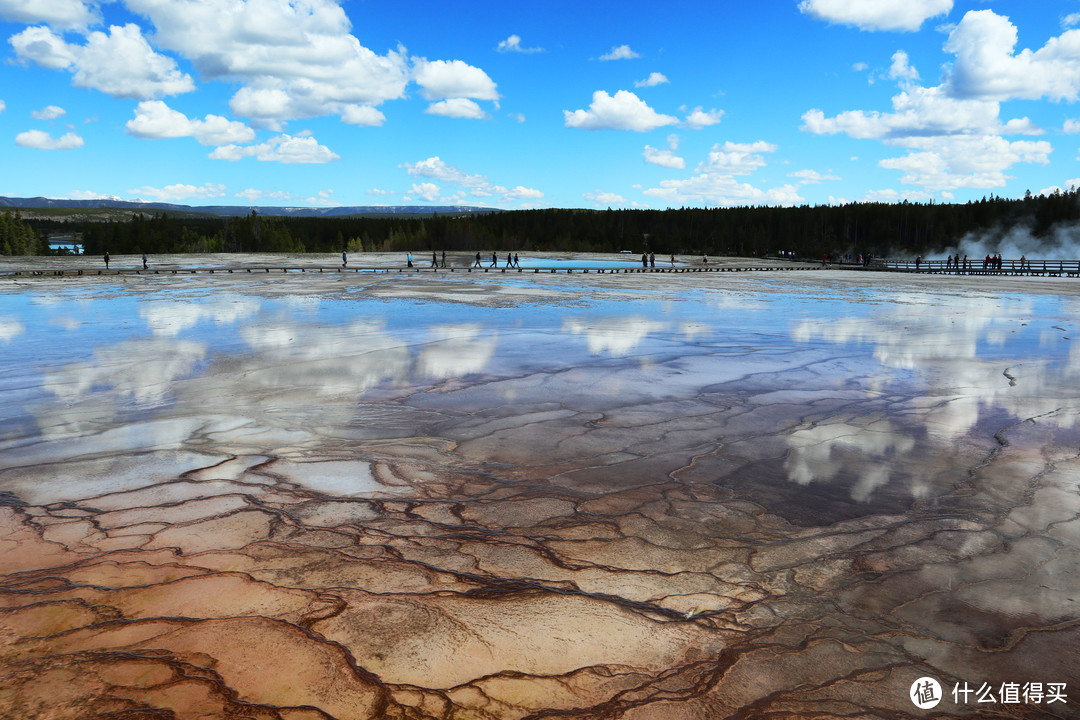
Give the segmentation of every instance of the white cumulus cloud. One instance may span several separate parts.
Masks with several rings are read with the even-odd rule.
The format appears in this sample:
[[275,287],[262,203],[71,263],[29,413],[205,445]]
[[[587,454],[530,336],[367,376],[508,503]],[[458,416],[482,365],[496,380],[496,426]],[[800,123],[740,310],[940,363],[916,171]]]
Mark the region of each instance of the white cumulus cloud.
[[608,206],[616,204],[625,203],[626,199],[622,196],[616,193],[596,191],[585,193],[581,196],[592,201],[597,206]]
[[[522,186],[511,188],[491,183],[486,176],[467,173],[442,161],[437,155],[416,163],[406,163],[401,166],[412,176],[456,185],[473,196],[484,198],[499,195],[508,200],[541,199],[545,194],[539,190]],[[439,188],[432,183],[423,183],[412,188],[410,192],[425,198],[432,195],[432,185],[437,193]]]
[[[1068,31],[1046,43],[1041,50],[1016,52],[1017,30],[1010,20],[989,10],[969,11],[951,30],[944,46],[956,59],[943,67],[943,83],[931,88],[916,85],[919,76],[903,51],[895,52],[889,74],[902,90],[892,98],[892,112],[850,110],[828,117],[818,108],[804,113],[802,130],[818,134],[845,134],[853,138],[878,140],[887,146],[906,149],[905,155],[882,160],[878,166],[902,172],[901,182],[944,194],[958,188],[981,189],[1004,186],[1011,178],[1006,171],[1016,163],[1048,164],[1052,147],[1045,141],[1011,141],[1005,135],[1038,135],[1044,132],[1027,117],[1002,119],[1000,103],[1012,99],[1080,100],[1080,31]],[[1065,120],[1063,132],[1080,131],[1080,122]]]
[[488,117],[485,111],[474,101],[466,98],[452,98],[433,103],[425,110],[425,113],[455,118],[484,119]]
[[902,147],[910,148],[908,154],[902,157],[886,159],[879,162],[880,167],[902,171],[901,182],[931,190],[951,190],[961,188],[983,189],[1004,186],[1009,178],[1004,171],[1016,163],[1048,164],[1052,148],[1047,141],[1009,141],[999,136],[984,135],[978,136],[904,138]]
[[1018,36],[1016,26],[1006,17],[989,10],[969,11],[951,32],[944,48],[956,56],[946,81],[950,93],[956,96],[998,100],[1047,98],[1053,100],[1075,101],[1080,98],[1080,30],[1071,30],[1051,39],[1040,49],[1015,52]]
[[700,106],[691,111],[681,125],[693,129],[699,129],[720,123],[725,111],[713,109],[705,112]]
[[354,125],[363,126],[381,126],[385,121],[385,115],[375,107],[362,105],[350,104],[343,107],[341,111],[341,118],[343,122]]
[[[244,116],[268,127],[278,127],[289,119],[340,114],[348,104],[376,106],[382,102],[403,97],[408,83],[408,64],[403,47],[380,55],[361,45],[351,33],[351,23],[339,3],[332,0],[203,0],[179,3],[174,0],[124,0],[129,9],[149,19],[156,29],[154,36],[156,44],[189,60],[204,80],[221,79],[241,85],[229,106],[234,114]],[[285,97],[268,103],[264,92],[277,92]]]
[[919,79],[919,75],[916,69],[910,65],[908,55],[901,50],[894,53],[889,73],[889,77],[895,80],[902,81],[913,82]]
[[265,142],[252,145],[242,146],[231,144],[218,147],[209,154],[209,158],[237,161],[247,157],[255,157],[258,161],[277,162],[285,164],[319,164],[328,163],[341,157],[325,146],[318,143],[314,137],[292,136],[285,133]]
[[788,174],[788,176],[798,178],[804,184],[817,184],[824,180],[839,180],[842,179],[830,173],[822,174],[816,171],[809,169],[797,171]]
[[925,20],[949,13],[953,6],[953,0],[803,0],[798,4],[801,11],[818,19],[833,23],[854,26],[862,30],[875,31],[917,31]]
[[521,45],[521,37],[513,33],[506,39],[499,42],[496,48],[497,52],[513,52],[530,54],[544,51],[543,48],[537,47],[526,48]]
[[634,82],[635,87],[654,87],[661,84],[670,83],[667,77],[661,73],[657,72],[652,72],[646,79]]
[[791,205],[805,201],[798,193],[798,187],[790,183],[767,189],[759,188],[752,184],[736,180],[735,176],[751,174],[766,164],[764,154],[776,152],[777,145],[763,141],[748,143],[728,142],[714,145],[706,160],[700,163],[693,176],[685,178],[674,178],[661,181],[658,186],[643,190],[644,195],[662,200],[670,207],[699,204],[708,204],[724,206],[758,204]]
[[707,160],[698,166],[698,172],[731,175],[748,175],[767,164],[762,153],[772,153],[778,149],[776,145],[763,141],[759,141],[752,143],[736,143],[728,141],[721,145],[716,143],[710,151]]
[[441,189],[433,183],[427,182],[417,184],[413,184],[409,191],[414,196],[419,197],[424,200],[431,203],[435,203],[441,201]]
[[79,0],[0,0],[0,19],[31,25],[44,24],[61,29],[79,29],[88,27],[100,21],[101,17],[95,3],[83,2]]
[[804,129],[817,134],[843,133],[855,138],[868,138],[879,139],[917,136],[1007,132],[1014,133],[1037,134],[1041,131],[1026,118],[1014,119],[1002,124],[999,118],[1000,108],[998,102],[991,100],[953,98],[943,86],[927,88],[913,86],[891,98],[894,112],[885,114],[877,111],[846,111],[828,119],[821,110],[811,110],[803,115]]
[[58,118],[67,113],[64,109],[54,105],[50,105],[40,110],[31,111],[31,116],[36,119],[43,120],[50,120]]
[[676,124],[678,119],[672,116],[659,114],[633,93],[625,90],[620,90],[613,96],[602,90],[594,92],[592,102],[588,110],[564,111],[565,127],[589,130],[610,129],[646,132],[662,126]]
[[23,147],[46,150],[65,150],[77,148],[84,145],[84,140],[73,132],[69,132],[59,138],[53,138],[49,134],[39,130],[30,130],[18,134],[15,139],[16,144]]
[[627,44],[618,46],[614,47],[606,54],[600,56],[599,60],[604,61],[608,61],[626,59],[632,59],[642,57],[631,49]]
[[221,197],[225,195],[226,186],[213,183],[205,183],[204,185],[198,186],[186,184],[175,184],[160,188],[144,186],[127,192],[142,198],[150,197],[160,201],[173,202],[194,198],[203,199]]
[[413,58],[413,79],[421,88],[421,97],[430,101],[454,98],[468,98],[497,101],[499,97],[495,84],[483,70],[459,60],[447,61],[440,60],[430,61],[423,58]]
[[125,127],[127,133],[136,137],[150,139],[192,137],[203,145],[223,145],[231,143],[248,143],[255,139],[254,131],[239,121],[231,121],[218,115],[207,115],[204,120],[190,119],[182,113],[171,108],[162,101],[142,101],[136,108],[134,119],[128,121]]
[[85,45],[71,44],[45,26],[31,27],[11,37],[9,41],[21,61],[30,61],[50,69],[66,69],[73,73],[73,84],[77,87],[95,89],[117,98],[146,99],[189,92],[195,87],[191,76],[179,70],[175,60],[154,51],[143,36],[140,28],[133,23],[122,26],[110,26],[108,34],[98,31],[87,34]]
[[644,160],[648,163],[672,169],[685,169],[685,159],[676,155],[673,149],[662,150],[646,145],[644,149]]

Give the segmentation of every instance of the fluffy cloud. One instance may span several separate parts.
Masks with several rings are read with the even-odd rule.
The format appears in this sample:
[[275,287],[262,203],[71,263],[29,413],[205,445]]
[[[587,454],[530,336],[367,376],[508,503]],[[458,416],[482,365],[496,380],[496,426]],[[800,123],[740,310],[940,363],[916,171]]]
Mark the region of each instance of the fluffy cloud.
[[[817,134],[842,133],[854,138],[878,140],[889,146],[905,148],[908,154],[880,161],[879,166],[903,172],[901,182],[944,193],[952,189],[1001,187],[1008,181],[1007,169],[1017,163],[1047,163],[1051,148],[1048,142],[1011,141],[1001,136],[1018,134],[1037,135],[1044,132],[1026,117],[1003,120],[1000,116],[1000,102],[1015,98],[1077,99],[1080,92],[1080,31],[1069,31],[1047,43],[1040,51],[1014,52],[1017,34],[1009,19],[987,10],[969,12],[950,32],[944,48],[955,55],[955,62],[945,66],[943,84],[927,88],[917,86],[918,74],[903,51],[895,52],[889,74],[900,86],[901,92],[892,98],[893,113],[854,110],[827,117],[818,109],[803,114],[804,130]],[[1065,121],[1063,131],[1080,130],[1080,123]]]
[[1070,30],[1050,40],[1040,49],[1034,52],[1028,49],[1015,53],[1018,31],[1008,18],[987,10],[968,12],[950,34],[944,48],[956,56],[946,83],[951,93],[957,96],[999,100],[1048,98],[1052,100],[1076,101],[1080,97],[1080,30]]
[[36,119],[43,120],[52,120],[62,116],[67,113],[64,109],[54,105],[50,105],[40,110],[31,111],[31,116]]
[[104,194],[87,190],[75,190],[67,194],[67,199],[80,200],[121,200],[124,199],[116,195]]
[[802,0],[799,4],[800,11],[827,22],[854,26],[862,30],[875,31],[881,30],[892,31],[917,31],[924,21],[930,18],[949,13],[953,5],[953,0]]
[[331,189],[324,190],[318,191],[316,195],[306,198],[305,202],[312,205],[329,206],[338,206],[342,205],[332,198],[334,191]]
[[670,206],[678,206],[701,203],[725,206],[760,204],[783,205],[792,205],[805,201],[799,194],[796,186],[789,184],[767,190],[763,190],[750,184],[737,182],[730,176],[714,174],[699,174],[683,180],[666,180],[661,182],[659,188],[650,188],[643,191],[644,194],[664,201]]
[[771,153],[777,151],[777,146],[763,141],[758,141],[754,143],[735,143],[728,141],[722,145],[718,144],[714,145],[710,152],[706,161],[699,165],[697,172],[714,174],[731,175],[747,175],[754,172],[766,164],[762,153]]
[[48,134],[39,130],[31,130],[17,134],[15,140],[16,144],[23,147],[46,150],[65,150],[77,148],[84,145],[83,139],[74,133],[69,132],[59,138],[53,138]]
[[1072,134],[1080,133],[1080,119],[1074,119],[1070,118],[1065,120],[1063,126],[1063,133]]
[[807,169],[788,173],[788,176],[798,178],[802,184],[815,184],[819,183],[823,180],[840,180],[840,178],[831,174],[832,173],[823,175],[817,171]]
[[715,109],[705,112],[700,106],[691,111],[681,125],[693,129],[699,129],[720,123],[725,111]]
[[221,197],[225,195],[226,186],[212,183],[206,183],[201,186],[196,186],[184,184],[175,184],[160,188],[147,186],[127,191],[131,194],[141,197],[148,197],[167,202],[174,202],[194,198],[203,199]]
[[750,174],[766,164],[763,154],[777,151],[777,146],[763,141],[751,143],[735,143],[729,142],[714,145],[706,160],[698,165],[695,175],[688,178],[663,180],[658,187],[644,189],[643,194],[661,199],[670,206],[709,204],[725,206],[755,204],[791,205],[803,201],[796,185],[788,184],[766,190],[736,180],[734,176]]
[[[406,163],[401,166],[412,176],[456,185],[475,197],[490,197],[494,195],[500,195],[509,200],[539,199],[545,196],[540,190],[520,186],[509,188],[491,183],[484,175],[471,175],[445,163],[437,155],[416,163]],[[413,186],[410,192],[426,199],[432,196],[438,196],[440,190],[433,182]]]
[[919,75],[916,69],[910,65],[908,55],[902,50],[894,53],[889,73],[889,77],[897,81],[912,82],[919,80]]
[[385,121],[385,115],[375,107],[350,104],[343,107],[341,111],[341,118],[344,123],[362,126],[381,126]]
[[681,157],[676,156],[674,150],[662,150],[646,145],[644,149],[644,162],[672,169],[685,169],[685,160]]
[[31,27],[11,37],[9,41],[21,61],[30,61],[50,69],[67,69],[73,73],[73,84],[78,87],[95,89],[117,98],[146,99],[192,91],[195,87],[192,78],[178,70],[175,60],[155,52],[143,36],[140,28],[132,23],[122,26],[110,26],[108,34],[96,31],[86,35],[86,45],[69,44],[46,27]]
[[418,197],[428,202],[433,203],[441,201],[441,189],[433,183],[427,182],[412,185],[409,191],[413,196]]
[[1014,119],[1002,125],[999,118],[999,104],[994,100],[960,99],[950,97],[943,86],[929,88],[911,87],[892,98],[893,113],[846,111],[828,119],[819,109],[811,110],[803,115],[803,129],[816,134],[828,134],[843,133],[855,138],[868,139],[901,138],[911,136],[952,135],[1002,132],[1036,134],[1041,131],[1026,118]]
[[530,54],[544,51],[541,47],[526,48],[521,46],[521,37],[513,33],[505,40],[499,42],[496,48],[497,52],[514,52]]
[[604,61],[627,59],[632,59],[641,57],[638,53],[634,52],[629,46],[624,44],[620,46],[614,47],[607,53],[599,57],[599,60]]
[[1004,186],[1008,178],[1004,171],[1016,163],[1029,163],[1048,164],[1052,148],[1047,141],[1009,141],[999,136],[985,135],[981,136],[905,138],[902,145],[910,149],[907,156],[882,160],[879,166],[904,172],[901,182],[922,187],[928,190],[950,190],[960,188],[991,188]]
[[31,25],[40,23],[63,29],[75,29],[86,28],[99,22],[101,17],[96,7],[91,3],[86,3],[79,0],[0,0],[0,19]]
[[597,206],[608,206],[616,204],[625,203],[626,199],[620,195],[615,193],[596,191],[585,193],[581,196],[592,201]]
[[255,139],[254,131],[242,123],[214,115],[207,115],[204,120],[190,119],[180,112],[170,108],[162,101],[143,101],[136,107],[134,119],[128,121],[125,127],[128,134],[141,138],[152,139],[186,137],[193,137],[202,145],[223,145],[231,143],[248,143]]
[[588,110],[564,111],[565,127],[589,130],[610,129],[646,132],[662,126],[678,123],[678,119],[668,115],[659,114],[633,93],[625,90],[618,90],[614,96],[610,96],[605,90],[594,91],[592,102]]
[[470,98],[484,100],[498,100],[499,96],[496,90],[496,85],[483,70],[459,60],[449,61],[428,61],[423,58],[415,58],[413,65],[413,79],[421,88],[421,96],[428,101],[455,98]]
[[286,133],[259,144],[244,146],[230,144],[219,147],[209,154],[209,158],[235,161],[248,157],[254,157],[259,161],[279,162],[285,164],[322,164],[337,160],[340,156],[321,145],[312,137],[291,136]]
[[274,191],[268,193],[257,189],[249,188],[242,191],[235,193],[235,197],[243,198],[253,203],[261,198],[266,197],[280,201],[287,201],[292,199],[292,195],[284,191]]
[[[350,32],[350,23],[343,10],[334,0],[304,0],[300,2],[267,2],[260,0],[204,0],[179,4],[173,0],[125,0],[129,8],[149,19],[156,28],[155,39],[159,46],[189,59],[205,80],[224,79],[243,85],[230,105],[232,112],[273,127],[288,119],[342,113],[344,106],[351,104],[373,106],[387,100],[403,97],[408,80],[408,64],[403,49],[380,55],[362,46]],[[281,93],[271,103],[263,93]]]
[[668,149],[662,150],[646,145],[644,151],[644,159],[648,163],[672,169],[685,169],[685,159],[674,155],[679,145],[680,139],[677,134],[672,134],[667,137],[668,143]]
[[634,83],[635,87],[653,87],[662,84],[670,83],[669,82],[668,78],[661,73],[657,72],[653,72],[645,79]]
[[425,113],[455,118],[486,119],[488,116],[476,102],[465,98],[454,98],[432,103],[425,111]]
[[6,109],[6,105],[3,100],[0,100],[0,112],[2,112]]
[[519,200],[523,200],[540,199],[544,197],[544,193],[534,188],[528,188],[519,185],[517,187],[509,189],[502,188],[501,186],[496,186],[507,198]]

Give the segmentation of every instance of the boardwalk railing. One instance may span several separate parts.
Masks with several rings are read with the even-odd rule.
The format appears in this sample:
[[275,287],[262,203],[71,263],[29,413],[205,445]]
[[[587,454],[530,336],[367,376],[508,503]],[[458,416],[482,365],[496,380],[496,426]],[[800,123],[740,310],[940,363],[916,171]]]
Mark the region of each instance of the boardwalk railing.
[[396,266],[302,266],[298,265],[217,267],[111,268],[52,268],[0,270],[0,276],[94,276],[121,275],[187,275],[232,274],[306,273],[310,274],[361,273],[372,274],[459,273],[591,274],[698,273],[792,271],[821,269],[816,265],[790,265],[730,266],[726,265],[663,267],[572,267],[562,266],[540,267],[447,267],[415,266],[411,268]]
[[992,262],[986,264],[982,258],[975,260],[969,259],[966,264],[961,260],[950,265],[946,260],[924,260],[920,262],[913,260],[873,260],[868,269],[936,274],[975,275],[1071,276],[1080,277],[1080,260],[1040,260],[1002,259],[999,268]]

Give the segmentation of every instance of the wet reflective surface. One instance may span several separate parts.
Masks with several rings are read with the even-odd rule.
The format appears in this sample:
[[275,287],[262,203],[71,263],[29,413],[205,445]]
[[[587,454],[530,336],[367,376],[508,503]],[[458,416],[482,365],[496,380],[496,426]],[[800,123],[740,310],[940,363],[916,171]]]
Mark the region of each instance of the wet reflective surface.
[[[221,278],[45,281],[0,289],[0,673],[0,715],[16,717],[500,718],[885,717],[930,715],[907,699],[911,682],[929,674],[947,689],[934,717],[979,717],[988,706],[952,701],[954,683],[1065,683],[1080,694],[1075,648],[1080,647],[1079,349],[1075,338],[1080,286],[958,285],[823,272],[809,278],[757,279],[715,276],[493,276]],[[992,706],[1009,717],[1071,717],[1073,700]]]

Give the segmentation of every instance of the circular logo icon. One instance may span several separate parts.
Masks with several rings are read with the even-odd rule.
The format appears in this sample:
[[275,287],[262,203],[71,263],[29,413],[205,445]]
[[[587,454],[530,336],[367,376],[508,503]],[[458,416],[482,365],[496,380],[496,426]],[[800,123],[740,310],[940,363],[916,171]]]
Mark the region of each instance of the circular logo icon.
[[936,707],[940,702],[942,698],[942,692],[941,687],[937,680],[931,677],[927,676],[918,679],[910,686],[909,696],[915,706],[921,709],[930,709]]

